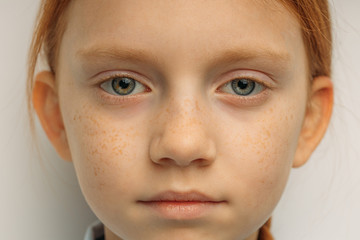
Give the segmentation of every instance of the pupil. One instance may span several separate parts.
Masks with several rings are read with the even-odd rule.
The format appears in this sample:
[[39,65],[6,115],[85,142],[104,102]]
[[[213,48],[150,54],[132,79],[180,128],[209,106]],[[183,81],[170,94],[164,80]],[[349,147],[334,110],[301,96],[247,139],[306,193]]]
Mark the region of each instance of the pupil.
[[235,79],[237,80],[233,80],[231,84],[232,84],[232,87],[235,93],[239,95],[246,96],[252,93],[256,86],[254,81],[246,79]]
[[130,86],[130,82],[131,82],[128,78],[124,78],[119,81],[119,85],[121,88],[125,88],[125,89],[129,87]]
[[241,89],[246,89],[248,86],[249,85],[248,80],[241,79],[243,80],[238,81],[238,87]]

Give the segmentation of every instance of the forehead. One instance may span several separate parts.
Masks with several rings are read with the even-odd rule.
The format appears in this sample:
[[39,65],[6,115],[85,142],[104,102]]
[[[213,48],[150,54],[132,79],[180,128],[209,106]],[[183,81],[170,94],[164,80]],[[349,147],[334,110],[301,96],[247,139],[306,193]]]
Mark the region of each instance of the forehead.
[[78,0],[71,3],[68,14],[68,25],[64,37],[68,39],[66,49],[75,56],[87,49],[97,49],[102,47],[144,50],[166,58],[172,58],[177,57],[202,61],[205,55],[210,58],[227,48],[246,49],[247,52],[259,52],[266,50],[271,54],[277,55],[284,60],[303,55],[303,48],[299,47],[302,43],[300,26],[294,16],[278,1],[262,0],[169,0],[109,0],[105,2],[96,0]]

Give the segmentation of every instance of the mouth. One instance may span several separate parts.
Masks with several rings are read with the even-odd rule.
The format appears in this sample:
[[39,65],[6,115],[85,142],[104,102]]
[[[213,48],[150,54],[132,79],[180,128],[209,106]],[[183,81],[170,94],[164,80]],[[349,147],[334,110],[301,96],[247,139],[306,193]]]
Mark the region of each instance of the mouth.
[[219,200],[215,199],[197,191],[183,192],[165,191],[150,198],[146,200],[137,201],[138,203],[148,208],[152,211],[158,216],[165,219],[187,220],[205,217],[217,208],[225,204],[227,202],[224,200]]

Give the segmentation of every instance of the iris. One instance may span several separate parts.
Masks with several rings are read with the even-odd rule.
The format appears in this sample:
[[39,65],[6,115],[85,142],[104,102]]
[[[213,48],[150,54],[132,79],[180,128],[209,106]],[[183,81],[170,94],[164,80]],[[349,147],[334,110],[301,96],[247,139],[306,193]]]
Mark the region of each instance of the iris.
[[239,95],[245,96],[251,94],[254,90],[256,85],[254,81],[247,79],[236,79],[231,81],[231,86],[235,93]]
[[112,80],[111,85],[113,89],[117,94],[122,95],[127,95],[131,93],[135,89],[136,83],[134,79],[126,77],[117,77]]

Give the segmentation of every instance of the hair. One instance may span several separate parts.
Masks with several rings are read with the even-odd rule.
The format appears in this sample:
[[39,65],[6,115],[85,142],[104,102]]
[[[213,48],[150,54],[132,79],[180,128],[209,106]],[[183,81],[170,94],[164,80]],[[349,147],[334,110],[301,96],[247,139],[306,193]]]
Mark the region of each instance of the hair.
[[[308,70],[311,78],[319,76],[331,76],[332,42],[332,34],[328,0],[278,0],[291,12],[295,15],[299,22],[302,29],[302,35],[308,60]],[[32,92],[34,84],[34,78],[35,70],[40,54],[43,53],[46,61],[51,71],[55,74],[59,50],[62,37],[66,27],[66,12],[71,0],[42,0],[39,12],[36,20],[35,29],[30,47],[28,63],[27,96],[28,110],[31,130],[34,131],[34,127],[32,97]]]

